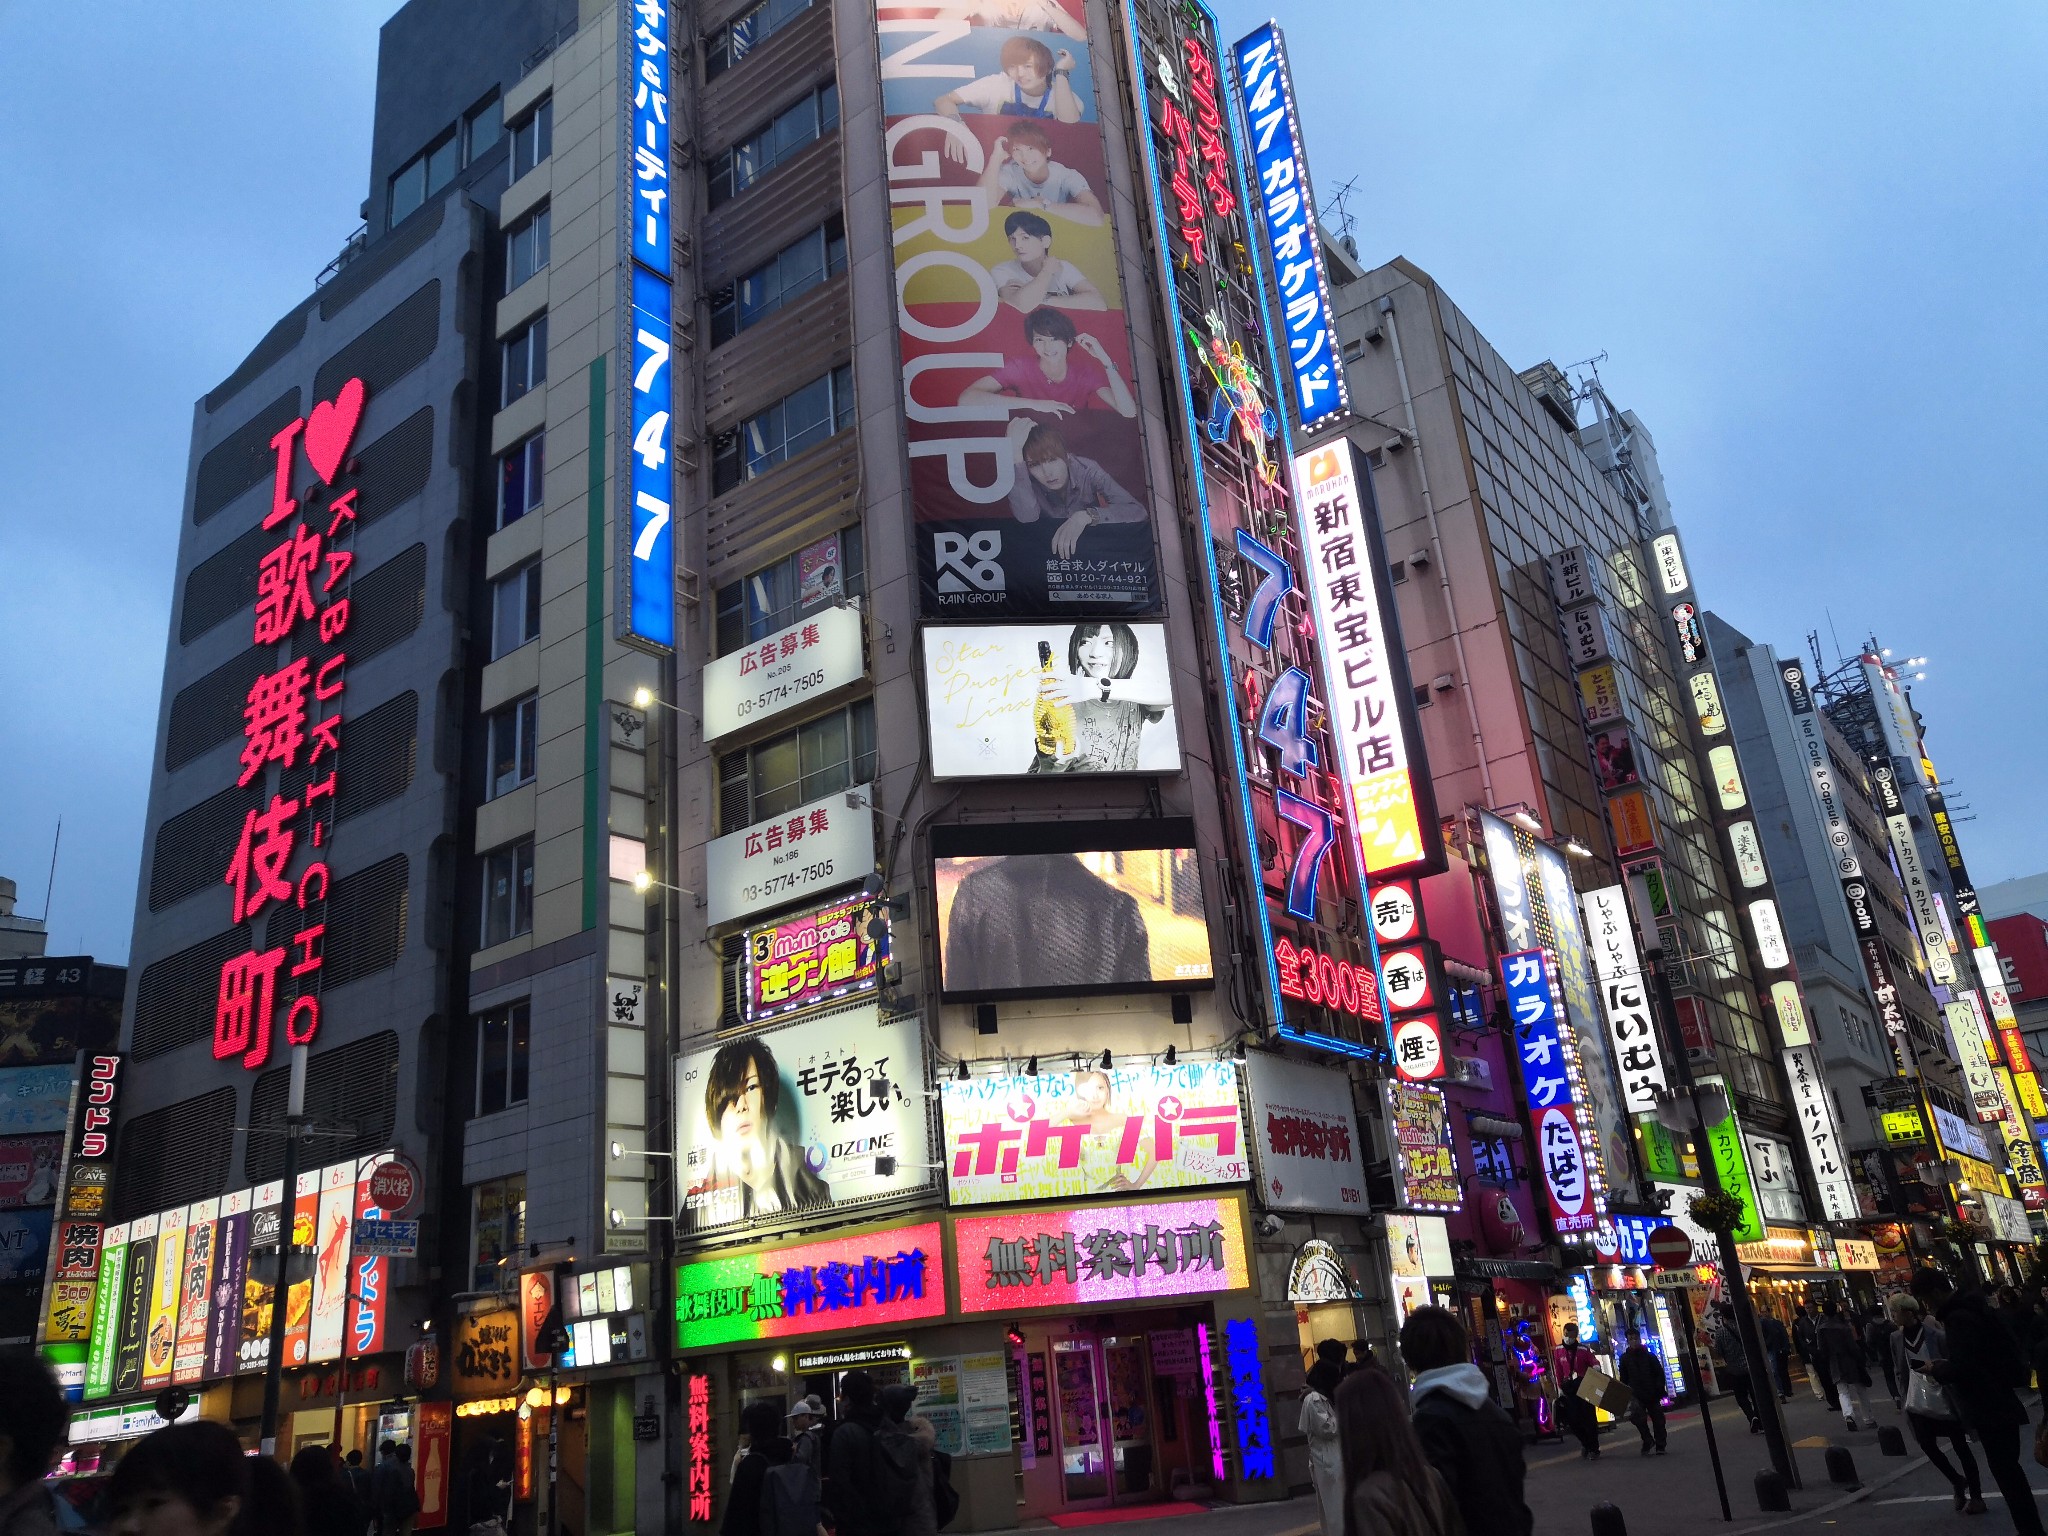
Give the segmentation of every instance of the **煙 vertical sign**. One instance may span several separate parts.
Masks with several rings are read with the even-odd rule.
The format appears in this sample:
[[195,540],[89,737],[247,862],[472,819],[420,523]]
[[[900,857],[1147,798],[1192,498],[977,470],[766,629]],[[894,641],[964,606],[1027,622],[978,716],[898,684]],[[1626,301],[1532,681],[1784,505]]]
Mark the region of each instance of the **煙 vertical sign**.
[[619,638],[662,649],[673,649],[675,638],[674,474],[672,466],[674,417],[671,223],[673,195],[670,165],[673,58],[666,0],[625,0],[626,45],[621,49],[628,142],[622,170],[630,221],[628,275],[631,296],[625,325],[630,376],[621,382],[627,398],[626,473],[620,479],[626,503],[620,514],[619,595],[614,626]]
[[1265,246],[1277,288],[1297,418],[1305,432],[1349,414],[1348,385],[1340,356],[1308,167],[1299,144],[1300,133],[1283,37],[1276,23],[1269,21],[1238,42],[1233,49],[1259,202],[1263,212]]

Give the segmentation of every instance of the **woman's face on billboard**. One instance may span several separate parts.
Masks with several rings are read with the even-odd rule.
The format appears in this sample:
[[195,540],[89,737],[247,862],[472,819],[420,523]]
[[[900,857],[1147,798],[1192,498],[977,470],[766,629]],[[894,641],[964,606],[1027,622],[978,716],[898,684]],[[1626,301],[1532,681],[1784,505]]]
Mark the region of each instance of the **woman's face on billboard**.
[[1116,644],[1114,634],[1106,627],[1098,627],[1081,638],[1077,651],[1082,670],[1086,675],[1099,678],[1109,675],[1115,660]]

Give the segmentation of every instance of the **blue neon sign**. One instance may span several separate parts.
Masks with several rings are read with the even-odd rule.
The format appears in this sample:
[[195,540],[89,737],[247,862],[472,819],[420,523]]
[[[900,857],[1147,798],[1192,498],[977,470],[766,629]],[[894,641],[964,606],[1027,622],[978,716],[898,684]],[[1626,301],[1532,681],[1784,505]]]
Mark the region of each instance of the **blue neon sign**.
[[1298,417],[1305,431],[1348,413],[1348,385],[1340,359],[1309,176],[1300,148],[1298,123],[1282,34],[1271,20],[1235,44],[1234,51],[1264,227],[1265,246],[1274,271]]
[[673,409],[671,286],[637,264],[632,270],[630,417],[631,439],[628,449],[631,540],[627,597],[628,633],[663,646],[674,645],[674,530],[672,514],[673,478],[670,462]]
[[630,120],[632,139],[629,154],[632,222],[631,257],[665,277],[672,275],[670,225],[671,187],[669,105],[672,97],[670,35],[666,0],[630,0],[629,15],[638,23],[631,28],[633,48],[627,53],[632,105]]

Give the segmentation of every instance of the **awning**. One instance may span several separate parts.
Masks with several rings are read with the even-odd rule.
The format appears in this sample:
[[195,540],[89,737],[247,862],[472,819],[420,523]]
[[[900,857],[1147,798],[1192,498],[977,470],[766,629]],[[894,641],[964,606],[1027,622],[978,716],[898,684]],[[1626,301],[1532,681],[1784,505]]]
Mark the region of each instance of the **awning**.
[[1554,1282],[1562,1278],[1557,1266],[1538,1260],[1461,1257],[1456,1262],[1455,1268],[1458,1275],[1482,1278],[1508,1278],[1542,1282]]

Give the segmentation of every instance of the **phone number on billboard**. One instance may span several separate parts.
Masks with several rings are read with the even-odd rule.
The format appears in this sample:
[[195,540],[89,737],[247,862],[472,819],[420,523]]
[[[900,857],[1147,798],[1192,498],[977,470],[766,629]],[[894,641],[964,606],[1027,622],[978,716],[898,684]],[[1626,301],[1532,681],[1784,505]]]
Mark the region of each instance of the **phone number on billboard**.
[[835,860],[828,860],[785,872],[742,886],[742,897],[751,902],[776,894],[829,879],[834,873]]
[[823,685],[827,673],[821,669],[797,679],[738,702],[735,707],[735,714],[742,720],[757,712],[799,701],[805,692]]

